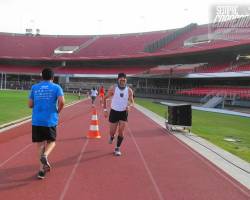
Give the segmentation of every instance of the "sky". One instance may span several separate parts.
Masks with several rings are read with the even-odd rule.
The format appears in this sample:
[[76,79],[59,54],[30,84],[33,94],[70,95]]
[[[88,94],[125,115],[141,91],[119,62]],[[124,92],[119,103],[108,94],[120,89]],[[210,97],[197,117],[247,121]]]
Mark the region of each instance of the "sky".
[[222,1],[214,0],[175,0],[171,1],[165,0],[0,0],[0,32],[25,33],[25,28],[40,29],[40,34],[59,35],[97,35],[114,34],[131,33],[164,30],[183,27],[191,23],[205,24],[209,23],[212,5],[237,4],[245,4],[250,5],[250,0],[240,0],[236,1],[226,0]]

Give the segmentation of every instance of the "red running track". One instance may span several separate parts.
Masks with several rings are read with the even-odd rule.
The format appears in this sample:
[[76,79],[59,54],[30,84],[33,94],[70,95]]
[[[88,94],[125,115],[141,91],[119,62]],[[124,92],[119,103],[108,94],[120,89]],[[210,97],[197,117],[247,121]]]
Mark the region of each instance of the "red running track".
[[0,196],[10,200],[18,199],[33,200],[55,199],[62,200],[75,200],[79,199],[94,200],[174,200],[250,200],[249,190],[217,168],[211,163],[163,129],[134,108],[129,115],[129,122],[126,132],[126,136],[122,148],[123,155],[119,158],[112,155],[114,145],[108,144],[108,123],[98,108],[98,115],[102,139],[86,139],[85,135],[88,131],[91,118],[91,110],[90,101],[84,101],[63,110],[58,128],[58,139],[56,148],[50,157],[50,161],[53,167],[44,180],[37,180],[36,176],[38,167],[38,161],[36,157],[36,146],[31,143],[31,127],[30,122],[0,134]]

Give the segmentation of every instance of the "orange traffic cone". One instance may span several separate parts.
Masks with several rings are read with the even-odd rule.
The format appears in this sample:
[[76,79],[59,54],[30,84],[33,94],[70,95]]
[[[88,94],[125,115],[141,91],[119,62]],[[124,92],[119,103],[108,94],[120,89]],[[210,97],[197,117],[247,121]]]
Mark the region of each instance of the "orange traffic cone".
[[96,109],[94,108],[92,113],[92,117],[89,131],[87,137],[88,138],[101,138],[101,136],[99,130],[98,120],[97,113]]

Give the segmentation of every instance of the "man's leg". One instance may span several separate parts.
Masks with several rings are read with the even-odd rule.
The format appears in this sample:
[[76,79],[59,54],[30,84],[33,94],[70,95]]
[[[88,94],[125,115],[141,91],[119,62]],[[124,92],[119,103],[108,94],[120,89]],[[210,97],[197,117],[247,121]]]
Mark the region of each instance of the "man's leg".
[[110,123],[110,138],[109,142],[111,145],[114,138],[117,128],[118,124],[118,122],[116,123]]
[[117,144],[115,150],[115,155],[119,156],[121,155],[120,148],[121,145],[124,137],[124,132],[126,124],[126,122],[124,121],[119,121],[118,134],[117,140]]
[[44,154],[45,148],[45,142],[38,142],[37,144],[38,154],[38,158],[40,165],[39,170],[42,171],[43,171],[43,165],[40,161],[41,156]]
[[38,153],[38,157],[40,165],[38,175],[37,173],[37,178],[42,179],[46,178],[45,177],[46,171],[44,170],[44,166],[41,162],[41,156],[43,155],[45,147],[45,142],[38,142],[37,145]]
[[92,98],[92,107],[96,106],[95,105],[95,101],[96,97],[94,95]]
[[127,122],[125,121],[119,121],[118,135],[119,136],[123,138],[124,136],[124,132],[126,125]]
[[103,106],[103,100],[104,96],[102,95],[100,95],[100,105]]
[[43,165],[43,169],[46,171],[50,171],[51,167],[48,161],[48,157],[54,148],[56,144],[55,144],[57,132],[56,130],[56,126],[54,127],[45,127],[45,129],[47,133],[45,139],[46,137],[46,142],[45,149],[43,155],[42,155],[40,160]]
[[47,143],[45,147],[45,150],[43,155],[47,156],[48,158],[49,155],[55,147],[56,145],[55,141],[47,141]]
[[51,153],[55,146],[55,141],[47,141],[47,144],[46,144],[44,152],[40,159],[42,164],[43,164],[43,169],[46,171],[50,171],[51,167],[48,161],[48,157],[50,153]]

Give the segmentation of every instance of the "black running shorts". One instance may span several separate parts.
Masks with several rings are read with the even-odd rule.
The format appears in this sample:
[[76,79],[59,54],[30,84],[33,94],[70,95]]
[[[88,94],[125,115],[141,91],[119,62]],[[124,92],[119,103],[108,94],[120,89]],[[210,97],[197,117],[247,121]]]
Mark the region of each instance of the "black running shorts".
[[111,110],[109,116],[109,122],[114,123],[116,123],[120,121],[128,121],[128,113],[125,109],[125,111],[116,111],[112,109]]
[[57,134],[56,131],[56,126],[52,127],[36,126],[32,126],[32,142],[36,142],[51,141],[55,141],[56,139]]

